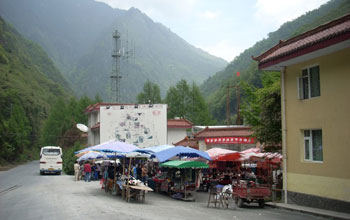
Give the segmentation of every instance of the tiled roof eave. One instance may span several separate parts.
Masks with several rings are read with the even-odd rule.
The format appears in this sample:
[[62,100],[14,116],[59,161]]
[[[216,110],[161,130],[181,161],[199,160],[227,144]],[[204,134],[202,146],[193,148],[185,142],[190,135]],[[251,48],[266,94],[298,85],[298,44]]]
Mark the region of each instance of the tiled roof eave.
[[[329,22],[328,22],[313,29],[291,38],[287,40],[280,40],[278,44],[263,53],[256,57],[252,57],[252,59],[258,61],[259,63],[263,61],[264,59],[272,54],[279,49],[299,41],[327,30],[343,24],[349,21],[350,19],[350,12],[349,14]],[[339,31],[334,34],[337,34],[343,31]]]
[[348,31],[350,34],[350,28],[349,28],[340,32],[334,33],[323,38],[316,40],[295,48],[273,57],[271,57],[265,60],[263,58],[261,61],[262,64],[281,57],[286,56],[288,55],[312,46],[315,45],[322,43],[322,42],[330,40],[337,37],[345,34],[346,35]]
[[350,40],[350,30],[348,30],[347,33],[344,33],[341,35],[338,34],[335,36],[324,38],[318,40],[294,49],[286,52],[277,56],[269,58],[263,61],[259,62],[259,69],[263,69],[281,62],[289,60],[294,58],[300,56],[322,49],[335,44],[340,43],[347,40]]
[[231,134],[226,134],[210,135],[206,135],[206,134],[198,136],[195,136],[195,138],[199,140],[200,139],[210,138],[215,137],[230,137],[234,136],[245,137],[250,137],[254,134],[253,133],[252,131],[251,134],[241,134],[237,135]]
[[96,130],[100,129],[100,122],[97,123],[91,127],[91,130]]
[[171,128],[181,128],[188,129],[192,128],[192,126],[184,125],[169,125],[166,127]]

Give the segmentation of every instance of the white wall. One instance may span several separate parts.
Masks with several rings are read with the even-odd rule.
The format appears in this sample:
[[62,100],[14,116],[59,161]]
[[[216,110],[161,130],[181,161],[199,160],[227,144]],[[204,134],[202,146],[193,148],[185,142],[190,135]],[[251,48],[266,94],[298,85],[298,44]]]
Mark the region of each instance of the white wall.
[[168,137],[167,144],[171,145],[178,142],[182,140],[187,136],[186,129],[187,128],[168,128]]
[[138,109],[133,105],[128,105],[121,109],[121,106],[100,106],[100,142],[102,143],[110,140],[115,139],[138,146],[142,148],[159,145],[165,145],[167,142],[167,105],[163,104],[155,104],[151,107],[148,105],[138,105]]
[[93,131],[91,130],[91,126],[92,127],[99,122],[99,112],[92,112],[88,114],[88,127],[90,128],[88,132],[88,145],[91,146],[96,145],[100,143],[100,137],[99,130]]

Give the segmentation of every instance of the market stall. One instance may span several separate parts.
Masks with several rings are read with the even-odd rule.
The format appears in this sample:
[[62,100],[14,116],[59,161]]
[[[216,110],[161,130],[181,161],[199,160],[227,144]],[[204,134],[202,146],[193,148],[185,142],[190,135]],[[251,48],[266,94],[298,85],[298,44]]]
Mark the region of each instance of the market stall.
[[241,156],[239,152],[231,150],[218,148],[213,148],[206,151],[210,156],[212,160],[209,164],[210,166],[209,172],[204,175],[203,178],[202,191],[208,191],[211,186],[217,184],[223,185],[232,184],[233,179],[237,177],[235,176],[239,173],[241,162],[240,160]]
[[[120,159],[125,158],[126,153],[130,153],[140,148],[134,145],[122,142],[115,140],[111,140],[100,144],[89,147],[76,152],[75,151],[76,155],[81,154],[85,152],[91,151],[96,152],[103,152],[108,158],[112,159],[116,162],[118,158]],[[125,175],[125,159],[124,159],[122,165],[117,163],[111,164],[111,163],[106,167],[105,167],[103,172],[102,187],[108,192],[114,192],[118,193],[117,179],[124,175]]]
[[[157,175],[152,178],[154,185],[155,190],[165,192],[175,198],[186,200],[192,200],[196,198],[190,195],[196,190],[199,185],[201,178],[200,166],[207,168],[210,167],[205,163],[199,161],[209,161],[211,160],[208,154],[202,151],[187,147],[177,146],[160,151],[153,154],[151,156],[155,161],[159,162],[159,167],[161,168],[157,174]],[[196,182],[196,177],[198,181],[197,188],[194,183]],[[199,167],[197,168],[193,165],[198,165]]]
[[124,155],[124,160],[128,159],[129,163],[127,170],[126,175],[121,176],[121,178],[117,179],[118,186],[121,188],[122,194],[122,198],[124,198],[128,203],[132,198],[136,201],[144,202],[145,200],[145,196],[146,192],[151,191],[153,191],[153,189],[147,186],[147,182],[144,180],[142,181],[136,178],[135,175],[136,174],[132,175],[132,160],[136,160],[140,161],[140,159],[146,160],[151,155],[133,151],[135,152],[131,152]]
[[175,161],[170,161],[160,164],[160,167],[167,168],[164,172],[165,173],[165,177],[161,183],[160,191],[166,192],[173,198],[179,199],[187,201],[195,201],[196,197],[195,193],[199,186],[201,175],[201,169],[210,168],[206,163],[198,161],[187,161],[173,160]]

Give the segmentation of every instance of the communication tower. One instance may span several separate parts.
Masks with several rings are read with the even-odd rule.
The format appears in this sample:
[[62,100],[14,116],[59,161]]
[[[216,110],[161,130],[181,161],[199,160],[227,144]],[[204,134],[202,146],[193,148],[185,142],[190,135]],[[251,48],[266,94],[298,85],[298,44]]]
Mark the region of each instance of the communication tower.
[[116,29],[113,34],[113,38],[114,44],[112,54],[113,61],[112,68],[112,72],[110,77],[111,79],[112,98],[112,102],[119,103],[121,100],[120,87],[121,89],[120,84],[122,76],[121,71],[121,58],[127,59],[131,57],[134,53],[134,51],[128,49],[128,41],[126,41],[127,45],[126,46],[126,51],[125,49],[121,47],[121,36],[120,34]]

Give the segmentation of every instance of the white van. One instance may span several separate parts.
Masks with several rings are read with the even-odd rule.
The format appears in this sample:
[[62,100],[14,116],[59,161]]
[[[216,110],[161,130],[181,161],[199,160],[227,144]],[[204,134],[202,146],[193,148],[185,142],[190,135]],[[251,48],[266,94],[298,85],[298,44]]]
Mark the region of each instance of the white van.
[[41,148],[40,155],[40,175],[44,174],[45,173],[54,173],[61,174],[62,170],[62,149],[58,146],[46,146]]

